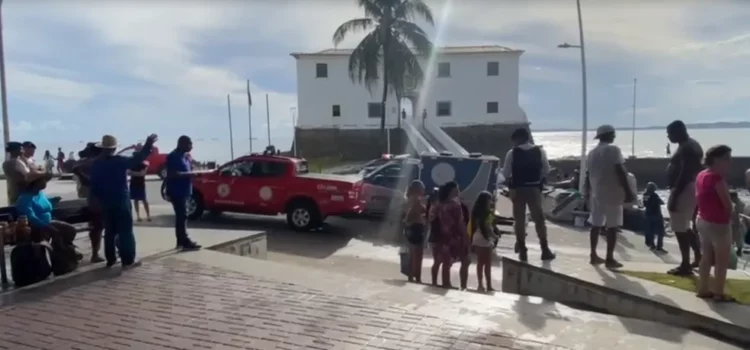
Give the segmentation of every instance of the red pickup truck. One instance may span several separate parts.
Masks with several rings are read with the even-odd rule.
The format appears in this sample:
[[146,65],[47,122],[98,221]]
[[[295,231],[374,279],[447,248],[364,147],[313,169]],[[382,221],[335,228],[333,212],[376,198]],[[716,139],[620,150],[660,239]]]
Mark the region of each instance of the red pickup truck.
[[363,204],[359,194],[362,186],[362,176],[350,175],[336,175],[309,173],[307,163],[304,159],[265,154],[254,154],[235,159],[211,171],[195,172],[193,179],[193,194],[188,203],[188,219],[199,219],[207,209],[212,212],[231,212],[264,215],[286,214],[287,223],[293,229],[300,231],[308,231],[319,227],[327,217],[362,213]]

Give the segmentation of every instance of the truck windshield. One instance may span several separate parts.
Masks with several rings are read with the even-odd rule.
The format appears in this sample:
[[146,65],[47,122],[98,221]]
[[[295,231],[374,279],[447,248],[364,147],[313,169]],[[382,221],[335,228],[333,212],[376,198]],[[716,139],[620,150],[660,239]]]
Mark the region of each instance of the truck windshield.
[[296,173],[297,174],[306,174],[309,172],[308,165],[307,161],[297,161],[296,163],[295,161]]

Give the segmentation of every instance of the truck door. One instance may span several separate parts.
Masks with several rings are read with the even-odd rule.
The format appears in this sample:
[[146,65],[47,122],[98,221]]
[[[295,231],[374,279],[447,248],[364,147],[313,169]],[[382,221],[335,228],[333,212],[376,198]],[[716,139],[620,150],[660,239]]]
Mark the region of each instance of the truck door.
[[251,183],[249,175],[253,166],[253,162],[249,160],[240,160],[227,164],[219,169],[217,176],[212,179],[212,183],[206,183],[206,193],[204,195],[208,209],[212,209],[239,212],[247,212],[248,200],[243,194]]
[[254,213],[272,215],[279,213],[283,208],[288,192],[285,182],[290,167],[294,165],[289,162],[275,159],[264,159],[254,161],[252,169],[249,175],[250,182],[246,190],[246,197]]
[[378,173],[373,175],[370,181],[370,187],[367,197],[365,198],[367,211],[377,213],[386,213],[394,209],[399,209],[406,189],[414,178],[414,174],[413,165],[398,163],[383,167]]

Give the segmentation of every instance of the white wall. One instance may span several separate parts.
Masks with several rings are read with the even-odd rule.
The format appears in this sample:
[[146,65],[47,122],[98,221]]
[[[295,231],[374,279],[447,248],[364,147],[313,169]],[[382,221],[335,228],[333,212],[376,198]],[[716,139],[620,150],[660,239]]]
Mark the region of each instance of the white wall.
[[[336,127],[344,129],[357,129],[380,128],[380,118],[368,118],[368,103],[380,103],[382,99],[382,84],[374,84],[370,92],[362,85],[352,82],[348,73],[348,56],[322,56],[318,57],[302,57],[297,60],[298,112],[297,128],[325,128]],[[392,94],[388,97],[386,118],[389,125],[397,125],[398,114],[395,109],[397,104],[396,97]],[[328,78],[316,78],[316,63],[328,63]],[[341,117],[332,117],[332,105],[341,105]]]
[[[520,52],[507,53],[472,53],[439,55],[431,68],[426,62],[422,62],[422,67],[425,72],[424,86],[418,88],[422,96],[416,104],[416,118],[420,120],[422,108],[427,109],[428,116],[436,126],[455,126],[485,124],[526,123],[527,119],[518,104]],[[298,116],[297,126],[301,128],[379,128],[380,119],[367,117],[367,102],[380,102],[382,96],[382,85],[374,83],[371,93],[363,86],[350,80],[348,73],[348,56],[317,55],[297,58]],[[391,94],[388,98],[387,125],[393,126],[397,125],[396,97]],[[451,101],[450,117],[436,117],[437,101]],[[437,62],[450,62],[450,77],[437,77]],[[316,63],[328,63],[328,78],[316,78]],[[499,76],[487,76],[487,64],[490,60],[499,62]],[[498,102],[499,109],[497,114],[486,113],[486,102]],[[332,117],[332,107],[335,103],[341,106],[341,117]]]

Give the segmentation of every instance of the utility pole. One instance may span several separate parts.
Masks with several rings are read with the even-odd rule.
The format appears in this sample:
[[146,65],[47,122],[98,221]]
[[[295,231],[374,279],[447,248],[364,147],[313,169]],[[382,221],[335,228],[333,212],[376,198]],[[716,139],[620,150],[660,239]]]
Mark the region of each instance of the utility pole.
[[634,159],[635,157],[635,144],[636,122],[636,101],[637,83],[637,79],[634,79],[633,86],[633,93],[632,116],[632,130],[631,151],[631,155]]
[[231,95],[227,94],[227,102],[228,114],[229,126],[230,146],[230,155],[232,160],[234,160],[233,145],[233,129],[232,125],[231,106],[230,96]]

